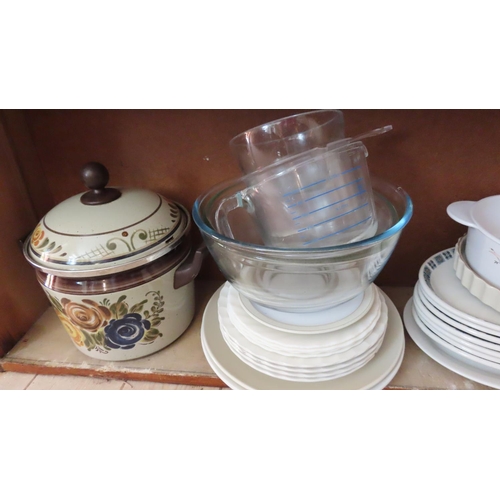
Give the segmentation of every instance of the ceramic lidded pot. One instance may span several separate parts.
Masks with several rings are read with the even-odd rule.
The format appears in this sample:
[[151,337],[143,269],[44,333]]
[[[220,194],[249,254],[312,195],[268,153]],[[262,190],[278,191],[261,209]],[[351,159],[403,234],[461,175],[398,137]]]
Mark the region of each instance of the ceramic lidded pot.
[[106,187],[109,177],[106,167],[93,161],[82,168],[82,177],[89,191],[74,196],[62,202],[47,213],[24,243],[24,256],[36,270],[37,278],[77,349],[93,358],[119,361],[147,356],[169,345],[187,329],[194,315],[194,281],[206,252],[203,245],[192,253],[190,238],[191,220],[189,212],[180,204],[168,200],[156,193],[142,189]]

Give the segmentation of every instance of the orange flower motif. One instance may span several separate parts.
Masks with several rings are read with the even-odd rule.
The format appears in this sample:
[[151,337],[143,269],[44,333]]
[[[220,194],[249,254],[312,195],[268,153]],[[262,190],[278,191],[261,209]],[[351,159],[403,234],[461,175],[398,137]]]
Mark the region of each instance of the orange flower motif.
[[58,316],[64,327],[68,333],[73,342],[78,346],[83,347],[84,345],[84,337],[81,331],[74,325],[71,322],[65,315],[56,310]]
[[40,225],[38,225],[35,229],[32,235],[31,240],[31,241],[34,246],[38,246],[38,245],[42,240],[44,236],[44,231],[42,230]]
[[111,312],[106,308],[89,299],[82,299],[83,304],[73,302],[65,298],[64,297],[61,301],[64,311],[69,320],[76,326],[90,332],[96,332],[101,328],[107,325],[109,320],[111,317]]

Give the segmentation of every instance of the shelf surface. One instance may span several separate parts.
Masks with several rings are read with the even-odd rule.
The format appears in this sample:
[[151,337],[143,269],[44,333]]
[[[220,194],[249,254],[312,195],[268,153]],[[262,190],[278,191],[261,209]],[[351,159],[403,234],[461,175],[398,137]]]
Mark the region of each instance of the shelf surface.
[[[183,335],[168,347],[150,356],[135,360],[115,362],[94,359],[84,355],[75,348],[52,308],[47,309],[18,343],[5,357],[0,359],[0,366],[3,371],[47,375],[60,375],[96,377],[126,381],[139,381],[168,384],[176,384],[206,387],[226,387],[224,383],[217,377],[206,360],[201,347],[200,334],[201,321],[206,304],[212,295],[222,283],[221,281],[200,281],[196,281],[196,314],[190,326]],[[469,380],[445,368],[434,361],[419,349],[405,332],[405,354],[402,366],[387,389],[490,389],[483,385]],[[394,303],[401,315],[406,303],[412,295],[413,287],[381,287]]]

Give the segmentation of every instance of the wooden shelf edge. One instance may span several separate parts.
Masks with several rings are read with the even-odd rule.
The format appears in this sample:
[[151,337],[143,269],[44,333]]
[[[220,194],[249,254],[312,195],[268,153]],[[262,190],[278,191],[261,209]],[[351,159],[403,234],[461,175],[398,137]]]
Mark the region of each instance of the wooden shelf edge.
[[216,376],[175,373],[147,372],[111,370],[105,369],[62,366],[44,365],[27,361],[23,362],[19,361],[0,360],[0,371],[46,375],[64,375],[94,377],[110,379],[129,380],[197,386],[223,388],[227,388],[226,384]]

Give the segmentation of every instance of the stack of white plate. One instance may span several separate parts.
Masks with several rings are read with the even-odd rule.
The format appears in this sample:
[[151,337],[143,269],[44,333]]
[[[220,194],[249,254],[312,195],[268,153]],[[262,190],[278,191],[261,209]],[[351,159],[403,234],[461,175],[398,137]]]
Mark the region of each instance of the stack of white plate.
[[436,254],[423,263],[420,269],[418,282],[415,287],[413,296],[405,307],[404,320],[408,333],[419,347],[432,358],[444,366],[463,376],[492,387],[500,388],[500,313],[487,305],[473,295],[457,276],[454,267],[455,248],[451,248]]
[[375,285],[371,285],[365,292],[357,307],[344,317],[321,325],[292,325],[268,318],[237,292],[230,284],[226,283],[212,298],[205,311],[202,324],[202,344],[206,358],[217,375],[229,386],[236,389],[380,389],[387,385],[400,367],[404,352],[404,332],[399,315],[393,304]]
[[362,317],[354,322],[350,318],[341,322],[347,325],[339,328],[336,323],[330,326],[331,330],[324,333],[302,333],[301,329],[286,331],[277,330],[273,327],[257,321],[249,315],[243,306],[238,293],[228,282],[222,290],[218,302],[218,314],[221,331],[224,339],[233,353],[250,366],[263,373],[286,380],[297,381],[322,381],[332,379],[346,375],[361,367],[373,358],[380,347],[387,327],[388,315],[387,307],[377,288],[373,286],[368,294],[370,306]]

